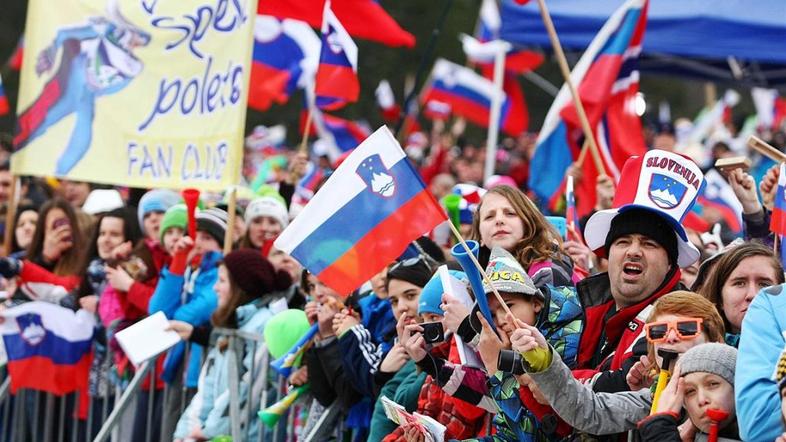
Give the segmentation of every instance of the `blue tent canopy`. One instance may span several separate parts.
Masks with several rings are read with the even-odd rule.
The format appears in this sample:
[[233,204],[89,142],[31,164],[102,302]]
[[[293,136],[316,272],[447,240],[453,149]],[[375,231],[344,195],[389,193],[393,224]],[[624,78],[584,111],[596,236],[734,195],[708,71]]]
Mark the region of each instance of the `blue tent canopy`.
[[[647,28],[643,44],[643,56],[640,68],[644,71],[681,75],[718,81],[726,81],[763,86],[786,86],[786,0],[652,0],[649,7]],[[547,0],[547,4],[563,47],[567,50],[583,51],[612,13],[622,4],[625,0]],[[511,0],[503,0],[501,38],[517,45],[550,48],[550,42],[541,18],[537,2],[531,1],[522,7]]]

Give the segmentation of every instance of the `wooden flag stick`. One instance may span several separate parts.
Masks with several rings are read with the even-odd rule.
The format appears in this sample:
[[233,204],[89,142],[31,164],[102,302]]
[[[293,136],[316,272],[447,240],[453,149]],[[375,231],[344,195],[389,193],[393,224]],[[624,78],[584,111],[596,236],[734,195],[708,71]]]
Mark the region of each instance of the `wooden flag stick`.
[[309,108],[303,134],[302,140],[299,149],[299,153],[307,153],[307,143],[312,122],[313,117],[311,108]]
[[229,190],[229,198],[227,210],[227,230],[225,233],[223,248],[223,252],[224,256],[228,255],[232,250],[234,242],[234,227],[236,215],[237,186],[231,186]]
[[[464,249],[476,267],[482,277],[483,281],[491,288],[496,298],[507,314],[509,314],[515,318],[511,311],[495,287],[491,282],[486,274],[485,270],[482,267],[475,256],[471,251],[461,234],[453,224],[453,223],[448,220],[448,224],[453,233],[462,245]],[[481,296],[485,296],[485,292],[484,294],[475,294],[476,297]]]
[[586,157],[587,152],[589,149],[589,140],[588,142],[586,138],[585,141],[583,145],[578,158],[575,163],[578,168],[581,168]]
[[7,203],[7,209],[4,230],[3,256],[6,257],[10,255],[13,242],[14,228],[14,224],[18,203],[18,199],[20,191],[20,181],[19,177],[12,173],[11,173],[12,183]]
[[552,20],[545,3],[545,0],[538,0],[541,16],[548,33],[562,74],[569,89],[585,136],[585,140],[589,140],[589,146],[595,166],[599,174],[603,175],[607,175],[606,171],[599,153],[599,149],[595,141],[590,124],[577,91],[570,77],[570,70],[564,53]]

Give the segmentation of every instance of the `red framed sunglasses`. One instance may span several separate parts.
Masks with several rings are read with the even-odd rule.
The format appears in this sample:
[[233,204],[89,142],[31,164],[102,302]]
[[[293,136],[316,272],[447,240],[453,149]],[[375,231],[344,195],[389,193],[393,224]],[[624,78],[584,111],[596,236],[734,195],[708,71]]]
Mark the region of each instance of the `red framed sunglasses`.
[[703,319],[699,318],[689,318],[676,321],[662,321],[645,324],[645,328],[646,336],[649,342],[656,343],[661,342],[665,340],[670,330],[674,330],[679,338],[683,340],[687,340],[692,339],[699,335],[702,331],[702,325]]

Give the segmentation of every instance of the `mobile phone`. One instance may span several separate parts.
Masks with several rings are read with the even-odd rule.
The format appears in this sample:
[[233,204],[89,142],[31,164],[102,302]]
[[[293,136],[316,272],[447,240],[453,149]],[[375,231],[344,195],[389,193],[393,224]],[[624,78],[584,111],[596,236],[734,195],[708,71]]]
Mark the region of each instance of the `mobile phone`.
[[423,329],[422,333],[426,343],[431,344],[442,342],[445,340],[443,324],[440,322],[433,322],[431,323],[424,323],[420,325]]

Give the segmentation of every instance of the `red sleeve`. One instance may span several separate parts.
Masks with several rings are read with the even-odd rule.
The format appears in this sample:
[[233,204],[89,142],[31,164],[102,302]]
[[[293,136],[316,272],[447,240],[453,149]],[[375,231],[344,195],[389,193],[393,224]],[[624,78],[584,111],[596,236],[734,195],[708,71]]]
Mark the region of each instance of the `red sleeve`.
[[28,260],[25,259],[19,277],[23,282],[30,283],[47,283],[61,286],[70,292],[80,285],[81,280],[77,275],[59,276]]
[[[130,288],[126,295],[128,302],[138,309],[139,309],[147,313],[149,301],[155,290],[155,283],[151,286],[141,282],[135,281]],[[157,277],[151,280],[156,283],[158,279]]]
[[[475,406],[461,399],[445,395],[445,400],[452,402],[457,413],[467,421],[471,421],[473,422],[483,417],[487,412],[483,409]],[[450,349],[448,359],[449,361],[457,364],[461,363],[455,339],[451,339]]]

